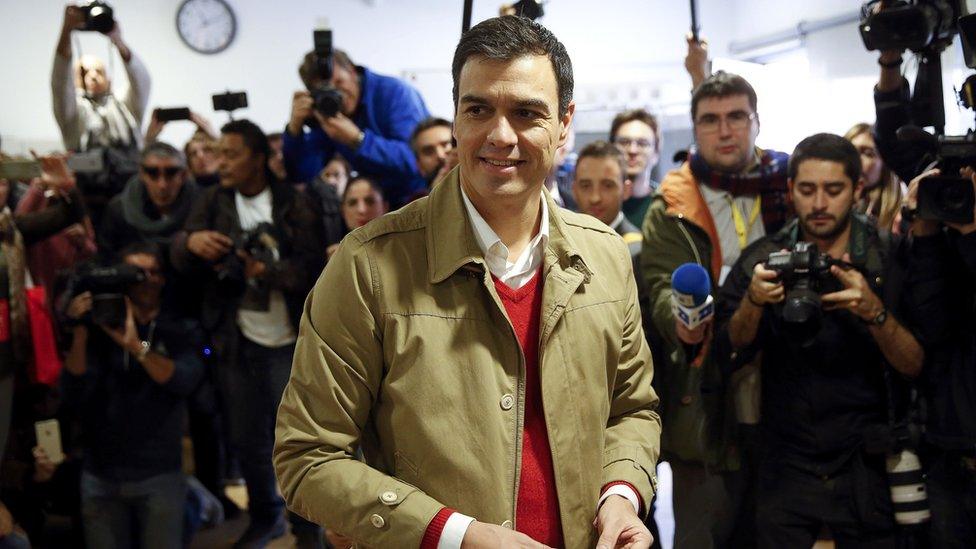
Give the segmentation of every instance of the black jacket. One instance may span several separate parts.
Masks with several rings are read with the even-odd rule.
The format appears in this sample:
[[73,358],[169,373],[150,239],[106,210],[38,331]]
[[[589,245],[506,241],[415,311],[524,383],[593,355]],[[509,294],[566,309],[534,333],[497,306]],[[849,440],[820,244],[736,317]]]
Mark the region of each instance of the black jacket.
[[[226,284],[222,285],[213,266],[188,251],[186,244],[188,235],[199,230],[212,230],[225,234],[237,243],[242,233],[235,203],[235,190],[216,186],[205,190],[191,211],[183,231],[174,236],[171,248],[171,259],[175,268],[181,273],[196,276],[203,288],[204,296],[201,306],[201,324],[211,335],[219,356],[223,347],[236,342],[236,319],[242,296],[228,293]],[[305,298],[322,269],[326,254],[322,239],[322,224],[306,195],[283,183],[271,183],[273,224],[279,232],[279,260],[267,266],[265,278],[271,290],[280,290],[284,295],[290,319],[297,330]]]

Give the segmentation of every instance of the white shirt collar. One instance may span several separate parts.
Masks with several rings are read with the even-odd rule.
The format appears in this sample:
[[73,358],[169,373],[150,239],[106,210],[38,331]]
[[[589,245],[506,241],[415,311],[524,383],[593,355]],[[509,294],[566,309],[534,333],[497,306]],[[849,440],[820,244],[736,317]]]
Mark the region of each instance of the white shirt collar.
[[461,192],[465,208],[474,230],[476,241],[483,254],[489,269],[493,275],[511,287],[518,288],[530,280],[542,262],[543,255],[549,240],[549,219],[548,206],[543,192],[541,203],[541,218],[539,231],[519,257],[513,262],[508,261],[509,249],[476,209],[462,187]]

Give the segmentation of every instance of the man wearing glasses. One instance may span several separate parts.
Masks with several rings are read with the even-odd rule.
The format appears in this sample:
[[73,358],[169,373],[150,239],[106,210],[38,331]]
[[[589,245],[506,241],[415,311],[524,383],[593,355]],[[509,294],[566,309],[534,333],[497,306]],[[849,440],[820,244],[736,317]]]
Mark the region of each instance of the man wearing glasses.
[[626,179],[632,183],[631,195],[623,204],[623,211],[628,221],[637,227],[641,225],[651,202],[651,198],[659,183],[651,179],[651,172],[659,162],[660,142],[660,132],[657,120],[653,115],[642,109],[635,109],[619,113],[612,122],[610,133],[610,139],[625,156],[626,164]]
[[[691,330],[674,317],[671,304],[671,272],[684,263],[698,263],[710,273],[713,295],[745,246],[780,229],[790,214],[787,198],[787,154],[755,148],[755,141],[760,129],[755,91],[743,77],[720,71],[704,80],[693,92],[691,107],[696,145],[685,164],[666,175],[651,203],[643,225],[642,275],[647,285],[653,328],[664,346],[655,386],[661,391],[663,428],[662,455],[671,464],[674,482],[675,547],[753,546],[754,495],[746,494],[754,444],[748,444],[757,423],[755,366],[732,379],[728,393],[717,389],[721,380],[704,379],[711,343],[711,320]],[[734,406],[736,418],[706,422],[706,412],[711,419]],[[723,428],[738,425],[738,431]]]

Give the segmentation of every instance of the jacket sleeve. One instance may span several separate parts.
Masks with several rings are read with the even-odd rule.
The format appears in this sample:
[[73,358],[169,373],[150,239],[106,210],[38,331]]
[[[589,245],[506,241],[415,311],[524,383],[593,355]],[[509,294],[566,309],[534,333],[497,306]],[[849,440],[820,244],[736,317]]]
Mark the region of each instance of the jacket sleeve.
[[314,128],[308,131],[304,128],[299,136],[292,135],[290,131],[286,128],[283,134],[282,150],[285,168],[289,181],[309,183],[315,178],[335,152],[335,146],[321,128]]
[[[273,460],[279,483],[289,509],[318,524],[325,524],[362,544],[378,547],[418,547],[431,520],[444,506],[418,489],[357,460],[355,454],[360,445],[381,385],[384,366],[377,281],[373,277],[367,249],[351,235],[345,239],[307,300],[301,322],[290,380],[284,392],[278,412]],[[396,498],[388,503],[388,492],[395,494]]]
[[315,209],[309,204],[312,199],[304,192],[296,191],[294,207],[286,223],[292,223],[295,227],[289,255],[267,267],[266,279],[272,288],[292,292],[300,292],[303,297],[308,292],[323,267],[325,255],[320,218],[315,215]]
[[63,57],[55,52],[54,62],[52,67],[51,84],[53,114],[61,132],[63,143],[66,149],[72,150],[80,148],[80,139],[82,131],[78,105],[78,99],[75,90],[71,67],[71,59]]
[[[625,279],[620,284],[626,288],[624,304],[624,328],[621,349],[615,379],[605,439],[603,471],[603,486],[613,483],[625,482],[635,488],[643,502],[651,502],[656,490],[656,466],[660,452],[661,422],[657,412],[658,398],[652,387],[653,367],[650,350],[643,332],[635,278],[632,271],[629,251],[621,240],[619,244],[622,264],[626,264]],[[643,512],[647,513],[649,505],[644,504]]]
[[382,116],[376,112],[378,130],[371,128],[363,128],[364,138],[362,143],[355,151],[351,151],[353,163],[365,171],[386,176],[407,182],[419,177],[415,156],[409,144],[412,133],[418,124],[429,115],[426,107],[417,92],[405,84],[392,87],[384,103]]
[[907,182],[914,178],[920,171],[920,166],[924,153],[919,151],[917,145],[901,142],[897,138],[896,133],[899,128],[913,123],[910,108],[910,92],[907,80],[903,79],[902,87],[897,90],[889,92],[880,92],[876,89],[874,93],[874,98],[876,110],[876,118],[874,138],[880,154],[886,165],[890,167],[900,179]]
[[676,334],[674,316],[670,306],[671,292],[671,273],[680,265],[687,262],[697,262],[689,247],[689,242],[680,232],[676,224],[681,221],[669,219],[663,208],[658,204],[651,204],[642,229],[643,237],[643,245],[640,259],[642,276],[646,287],[651,317],[650,324],[656,332],[656,337],[669,348],[678,348],[682,346]]
[[133,129],[138,133],[148,104],[151,85],[151,78],[147,69],[140,59],[130,48],[130,61],[125,66],[128,83],[126,88],[122,90],[122,100],[136,121],[137,127]]
[[766,247],[762,241],[757,241],[745,249],[738,260],[732,268],[718,294],[715,305],[714,355],[716,363],[726,376],[750,362],[762,347],[762,340],[764,336],[767,311],[763,311],[756,337],[751,344],[742,349],[735,349],[730,340],[728,328],[731,318],[738,309],[752,279],[753,270]]
[[75,188],[66,196],[51,201],[46,208],[34,212],[14,215],[16,226],[23,236],[25,244],[29,245],[45,239],[59,232],[70,225],[83,220],[86,214],[80,193]]

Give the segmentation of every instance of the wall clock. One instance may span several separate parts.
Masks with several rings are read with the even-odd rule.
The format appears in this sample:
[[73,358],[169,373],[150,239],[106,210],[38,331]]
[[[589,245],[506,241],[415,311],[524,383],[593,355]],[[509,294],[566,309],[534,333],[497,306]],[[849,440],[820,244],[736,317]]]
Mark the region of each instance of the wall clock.
[[193,50],[205,54],[216,54],[227,48],[232,42],[236,34],[236,18],[232,9],[224,0],[184,0],[177,11],[176,22],[177,30],[184,43]]

